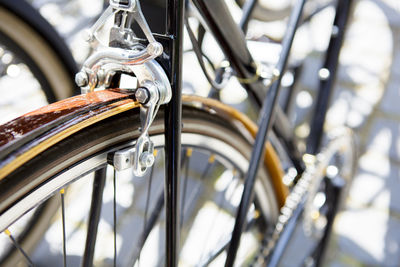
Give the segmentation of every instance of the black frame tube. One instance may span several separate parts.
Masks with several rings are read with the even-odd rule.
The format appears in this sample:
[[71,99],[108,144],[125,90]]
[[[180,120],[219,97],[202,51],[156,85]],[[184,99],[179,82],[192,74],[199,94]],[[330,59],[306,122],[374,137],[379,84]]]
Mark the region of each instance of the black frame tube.
[[337,183],[334,179],[342,179],[337,177],[335,178],[325,178],[326,186],[327,187],[326,192],[327,197],[330,201],[325,205],[329,205],[329,210],[326,216],[327,220],[327,224],[323,235],[320,241],[315,249],[312,254],[312,258],[314,259],[315,266],[322,266],[323,261],[325,256],[326,248],[328,244],[329,239],[331,235],[334,219],[339,209],[340,201],[342,197],[344,186],[342,182]]
[[252,15],[257,4],[258,0],[247,0],[243,6],[242,9],[243,11],[241,19],[239,23],[240,28],[242,29],[244,33],[246,33],[248,28],[248,24]]
[[182,113],[181,100],[182,70],[183,25],[184,7],[184,0],[168,0],[167,5],[167,34],[170,38],[170,80],[173,94],[170,102],[166,105],[165,114],[165,157],[166,162],[165,177],[165,199],[166,221],[166,251],[165,266],[170,267],[177,266],[178,262],[179,240],[179,202],[179,183],[178,178],[180,177],[181,129],[181,117]]
[[[254,188],[254,184],[264,150],[264,144],[273,121],[275,108],[279,92],[282,75],[279,75],[278,79],[273,83],[266,96],[260,113],[259,122],[259,127],[255,141],[248,170],[245,177],[244,190],[237,214],[234,228],[228,252],[227,259],[225,266],[233,266],[234,262],[240,242],[241,235],[244,228],[248,211],[253,198]],[[284,73],[296,30],[300,20],[305,2],[307,0],[298,0],[295,5],[289,21],[287,30],[283,40],[281,56],[276,67],[279,73]]]
[[[178,185],[180,153],[181,103],[181,65],[183,26],[184,0],[168,0],[167,9],[167,35],[164,35],[164,40],[168,39],[168,67],[164,64],[170,71],[170,78],[174,93],[173,98],[166,108],[165,118],[166,136],[166,169],[165,188],[167,230],[166,245],[166,266],[176,266],[178,261],[177,257],[179,240],[179,235],[177,225],[179,225]],[[247,188],[250,192],[244,193],[241,206],[245,198],[249,204],[252,200],[253,190],[250,180],[254,179],[262,156],[261,148],[268,135],[269,130],[274,122],[274,117],[282,117],[283,111],[276,114],[276,99],[279,93],[279,88],[281,76],[268,91],[268,96],[264,99],[266,89],[260,81],[243,85],[255,102],[261,105],[261,99],[265,100],[261,110],[260,123],[260,128],[254,148],[247,177],[254,177],[246,180]],[[234,40],[227,38],[227,34],[231,31],[231,27],[221,27],[221,20],[213,15],[212,5],[216,3],[211,0],[193,0],[221,47],[229,61],[239,77],[246,79],[252,78],[256,72],[254,61],[246,49],[239,53],[237,47],[243,47],[238,37]],[[281,72],[285,71],[287,59],[295,31],[299,24],[299,20],[305,0],[300,0],[296,6],[294,14],[299,16],[292,15],[289,24],[288,31],[283,41],[283,47],[281,57],[276,68]],[[240,228],[239,233],[235,232],[232,235],[238,247],[246,212],[239,210],[238,214],[235,228]],[[248,0],[249,12],[244,15],[242,25],[244,29],[256,1]],[[222,22],[230,21],[231,14],[217,10]],[[299,154],[294,146],[287,147],[290,154]],[[285,144],[296,141],[282,137]],[[297,158],[292,161],[301,165],[301,158]],[[279,132],[286,129],[277,129],[279,125],[274,125],[275,130]],[[228,260],[234,260],[236,253],[233,257],[228,255]],[[327,57],[332,52],[328,48]],[[225,266],[231,266],[228,261]],[[236,249],[230,247],[229,251]],[[323,120],[318,123],[323,124]]]
[[[229,61],[237,76],[244,79],[252,79],[257,72],[256,64],[247,48],[242,29],[235,23],[228,9],[224,7],[225,3],[223,1],[207,0],[191,0],[199,11],[207,24],[214,37],[217,41],[225,56]],[[280,134],[287,131],[293,132],[291,128],[280,128],[285,126],[281,124],[274,125],[274,129],[279,137],[283,140],[286,148],[290,155],[294,155],[292,159],[293,163],[301,174],[303,163],[301,157],[297,156],[301,154],[297,148],[294,140],[285,138]],[[242,85],[248,93],[249,98],[260,108],[267,90],[261,80],[251,83],[244,83]],[[275,115],[281,120],[285,119],[283,111]]]
[[[234,21],[224,1],[206,0],[192,0],[193,3],[199,11],[212,33],[214,37],[217,41],[225,56],[229,61],[237,76],[243,79],[251,79],[257,72],[257,67],[250,53],[247,48],[243,32]],[[265,87],[260,81],[249,84],[242,84],[249,94],[249,95],[257,104],[261,106],[261,100],[264,97]]]
[[83,256],[82,267],[86,267],[93,266],[93,260],[95,247],[97,236],[98,226],[100,219],[101,212],[103,199],[103,194],[105,185],[106,177],[106,171],[107,167],[105,165],[103,168],[96,170],[94,176],[92,194],[91,205],[89,214],[89,218],[87,230],[87,234],[85,246],[85,250]]
[[320,148],[323,132],[324,123],[327,111],[333,91],[333,87],[335,80],[337,71],[340,52],[343,41],[346,28],[350,13],[352,0],[338,0],[336,10],[332,31],[333,31],[325,57],[325,60],[322,68],[328,70],[329,75],[326,79],[320,78],[320,81],[317,100],[310,127],[310,133],[307,142],[307,153],[312,154],[318,153]]

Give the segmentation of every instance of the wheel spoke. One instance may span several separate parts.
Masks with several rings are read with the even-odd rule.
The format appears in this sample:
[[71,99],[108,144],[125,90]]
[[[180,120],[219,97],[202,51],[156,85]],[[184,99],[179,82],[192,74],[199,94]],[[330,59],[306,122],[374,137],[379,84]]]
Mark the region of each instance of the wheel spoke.
[[[220,215],[222,207],[225,203],[225,197],[226,193],[231,186],[232,182],[239,178],[236,175],[237,171],[233,169],[232,174],[232,176],[231,181],[220,194],[220,196],[218,200],[218,210],[216,215],[214,216],[212,226],[216,225],[217,224],[217,220]],[[207,262],[211,262],[214,259],[222,252],[226,245],[225,245],[221,247],[221,251],[217,249],[216,251],[209,253],[209,255],[215,255],[211,258],[213,259],[208,259]],[[229,197],[227,202],[230,203],[240,183],[236,183],[231,195]],[[200,259],[203,259],[203,256],[206,250],[205,248],[207,244],[205,243],[203,247],[202,253]],[[218,240],[217,244],[220,244],[222,239],[227,237],[225,236],[220,236],[219,240]],[[209,236],[212,232],[213,228],[210,228],[207,234]],[[227,243],[229,244],[230,239],[225,241],[221,243]],[[225,230],[229,227],[224,227]],[[209,239],[208,237],[207,240]]]
[[[218,243],[216,248],[208,253],[206,260],[202,260],[200,261],[201,263],[197,266],[207,266],[218,257],[221,253],[227,249],[230,242],[231,236],[226,236],[224,240],[222,242],[222,236],[220,239]],[[245,231],[246,231],[252,227],[255,222],[255,219],[252,219],[252,220],[248,222]],[[204,257],[200,258],[203,259],[203,258]]]
[[[139,238],[138,244],[137,245],[137,249],[134,250],[130,258],[132,263],[135,263],[139,258],[142,249],[150,233],[153,229],[157,222],[159,217],[162,212],[164,205],[164,193],[162,190],[156,199],[155,205],[149,217],[148,212],[149,205],[148,207],[147,203],[149,203],[150,198],[147,199],[146,208],[145,213],[146,223],[144,224],[144,228],[142,233]],[[154,165],[150,173],[151,181],[154,173],[154,169],[153,171]],[[148,196],[151,190],[151,185],[149,185],[148,190]],[[156,156],[157,152],[155,155]]]
[[132,257],[133,261],[131,262],[135,262],[141,250],[144,245],[147,238],[154,227],[163,209],[164,205],[164,195],[162,192],[157,199],[157,201],[152,213],[150,215],[149,219],[148,219],[143,233],[140,237],[138,245],[139,249],[138,253]]
[[[216,245],[219,245],[216,249],[212,251],[207,255],[207,259],[205,260],[201,260],[201,263],[197,266],[207,266],[214,260],[224,251],[226,250],[229,244],[230,240],[231,237],[229,235],[224,242],[220,242]],[[200,258],[203,259],[203,257]]]
[[22,254],[26,260],[28,262],[29,266],[34,266],[34,265],[32,261],[27,254],[19,244],[8,229],[7,228],[4,232],[10,239],[13,244]]
[[[200,190],[201,186],[199,183],[192,191],[189,198],[184,205],[181,211],[182,212],[186,213],[188,208],[190,207],[190,205],[194,200]],[[200,177],[200,181],[203,181],[207,175],[210,170],[211,170],[215,160],[215,155],[212,154],[209,158],[209,159],[205,168],[203,172]]]
[[96,241],[97,235],[98,226],[100,219],[103,197],[103,193],[105,185],[106,176],[106,172],[107,168],[105,167],[96,171],[94,176],[93,185],[92,197],[87,230],[86,242],[82,266],[86,267],[87,266],[93,266],[93,260]]
[[63,247],[63,266],[65,267],[67,266],[66,251],[66,238],[65,221],[65,189],[61,189],[60,192],[61,199],[62,217],[62,221]]
[[[82,266],[88,266],[92,264],[107,265],[131,264],[138,267],[163,264],[165,240],[165,190],[163,153],[165,148],[165,143],[162,132],[151,132],[154,146],[160,149],[154,169],[150,168],[143,179],[131,177],[129,171],[108,169],[103,192],[98,178],[93,178],[106,170],[98,170],[114,159],[115,152],[129,148],[133,143],[130,135],[122,135],[125,131],[125,127],[117,128],[122,137],[103,135],[102,127],[97,126],[92,130],[102,138],[92,138],[90,144],[98,145],[99,152],[85,155],[71,147],[71,159],[67,165],[59,166],[53,163],[53,152],[47,160],[49,165],[56,166],[46,179],[55,183],[39,184],[40,188],[38,200],[57,192],[54,210],[49,210],[38,225],[43,226],[48,223],[38,239],[48,243],[50,248],[58,244],[59,249],[51,257],[57,258],[61,266],[62,251],[61,242],[63,242],[65,266],[80,258],[72,257],[73,250],[80,253]],[[235,139],[224,130],[224,121],[216,127],[207,127],[192,130],[191,117],[186,122],[189,132],[183,132],[182,151],[180,184],[182,188],[178,198],[183,202],[176,207],[182,212],[179,217],[183,223],[176,226],[181,235],[182,250],[178,251],[181,264],[195,265],[206,262],[216,263],[225,258],[226,240],[231,234],[232,217],[238,202],[236,196],[240,195],[242,177],[236,178],[233,170],[238,170],[236,176],[240,176],[245,170],[251,148],[245,139],[232,143]],[[252,245],[257,243],[256,237],[264,226],[262,217],[251,229],[249,236]],[[256,201],[264,200],[265,188],[270,186],[266,180],[256,188]],[[36,251],[30,257],[34,259],[46,259],[51,252],[47,255],[44,247]],[[64,222],[62,222],[59,195],[62,187],[70,194],[62,196]],[[20,233],[11,228],[17,241],[30,253],[26,248]],[[111,120],[103,123],[111,131],[126,120],[114,124]],[[22,230],[30,221],[28,216],[16,224]],[[83,233],[86,242],[72,246],[65,243],[79,240]],[[67,139],[61,148],[69,153],[69,146],[73,143]],[[23,259],[22,254],[9,243],[10,251]],[[56,236],[61,237],[60,225],[62,228],[64,241],[50,236],[56,230]],[[243,248],[243,254],[253,254],[253,247]],[[22,199],[21,203],[28,206],[31,195],[27,195],[27,200]],[[269,208],[269,197],[262,211],[274,210]],[[132,231],[132,225],[139,223],[139,231]],[[211,118],[203,122],[214,126],[215,122]],[[58,210],[58,220],[49,221]],[[267,175],[260,174],[260,179],[265,179]],[[47,174],[47,162],[43,169]],[[33,178],[42,181],[42,176]],[[86,138],[86,132],[82,132],[82,136]],[[54,153],[56,158],[60,153]],[[237,192],[232,197],[232,191]],[[205,248],[202,243],[207,243]]]
[[204,180],[206,176],[208,173],[208,172],[213,164],[214,164],[215,160],[215,155],[213,154],[211,154],[208,160],[207,165],[201,176],[200,180]]
[[[146,203],[144,215],[143,224],[143,228],[142,233],[139,240],[140,240],[138,250],[139,248],[138,257],[138,266],[140,266],[140,259],[141,251],[146,239],[148,234],[146,235],[147,218],[149,206],[150,204],[151,190],[153,177],[154,169],[154,164],[151,168],[148,180],[148,185]],[[154,150],[154,156],[156,159],[157,154],[157,150]]]
[[187,189],[188,179],[189,172],[190,158],[192,154],[192,148],[187,148],[186,151],[186,153],[184,153],[184,160],[182,166],[183,164],[185,168],[184,173],[183,184],[183,188],[181,204],[181,211],[180,226],[180,230],[182,230],[183,223],[184,219],[185,203]]
[[117,230],[116,215],[116,174],[117,172],[114,168],[113,183],[113,222],[114,242],[114,257],[113,264],[114,262],[114,267],[116,267],[117,252],[116,239],[117,235],[116,234]]

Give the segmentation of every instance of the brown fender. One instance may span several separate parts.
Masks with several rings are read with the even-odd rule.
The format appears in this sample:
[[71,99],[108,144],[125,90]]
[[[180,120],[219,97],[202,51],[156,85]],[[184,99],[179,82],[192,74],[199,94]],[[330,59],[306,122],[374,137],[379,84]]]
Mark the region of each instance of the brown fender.
[[[201,107],[209,110],[211,109],[219,115],[234,121],[241,123],[248,132],[255,138],[258,128],[256,124],[244,114],[233,108],[216,100],[213,99],[190,95],[184,95],[182,99],[184,103],[196,103],[201,104]],[[282,207],[288,194],[288,188],[282,183],[283,173],[279,158],[275,150],[271,144],[268,141],[265,145],[264,165],[267,169],[270,176],[271,181],[274,188],[279,206]]]
[[[93,92],[69,98],[44,107],[24,115],[14,120],[0,126],[0,180],[46,149],[69,136],[101,120],[140,106],[135,100],[133,93],[117,89]],[[194,96],[184,95],[183,102],[188,105],[193,105],[204,110],[211,111],[241,126],[254,138],[257,131],[257,125],[245,115],[234,109],[216,100]],[[282,207],[289,190],[282,184],[283,173],[278,156],[270,143],[266,143],[266,149],[264,163],[270,175],[272,184],[276,193],[278,204]]]

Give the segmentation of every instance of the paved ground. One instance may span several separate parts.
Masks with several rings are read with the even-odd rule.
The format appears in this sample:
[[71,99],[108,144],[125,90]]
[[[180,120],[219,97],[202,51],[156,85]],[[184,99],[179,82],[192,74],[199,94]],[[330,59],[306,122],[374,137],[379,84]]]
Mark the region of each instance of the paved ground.
[[330,266],[400,266],[400,198],[398,193],[400,188],[400,141],[399,137],[400,123],[400,107],[400,2],[396,0],[362,0],[356,2],[353,21],[347,35],[341,59],[342,66],[339,77],[337,98],[334,105],[334,111],[330,114],[334,121],[341,121],[346,123],[354,128],[359,140],[359,151],[360,155],[358,169],[349,197],[347,209],[340,216],[335,227],[335,240],[332,245],[331,261]]
[[[330,249],[327,266],[400,266],[400,193],[400,102],[400,0],[356,0],[354,16],[348,32],[340,60],[341,64],[333,108],[328,115],[329,127],[339,124],[346,124],[354,128],[358,137],[359,149],[359,162],[358,169],[345,211],[340,214],[334,229],[334,236]],[[309,97],[313,95],[316,81],[315,74],[320,65],[319,50],[325,44],[316,42],[312,48],[308,46],[301,39],[295,48],[297,55],[310,54],[301,86],[302,92],[296,100],[306,110],[310,105]],[[302,33],[302,38],[316,40],[322,34],[328,33],[325,24],[312,23],[306,33]],[[84,50],[75,48],[80,46],[80,42],[70,37],[70,43],[78,59],[84,58]],[[54,11],[54,6],[41,11],[52,14],[52,20],[59,20]],[[301,126],[297,132],[301,135],[307,132]],[[327,22],[330,16],[329,11],[323,15]],[[274,24],[274,29],[282,26],[278,24]],[[190,56],[186,61],[193,62]]]
[[[340,214],[334,228],[334,235],[329,251],[327,266],[400,266],[400,197],[397,193],[400,189],[400,96],[400,0],[357,0],[354,5],[354,12],[340,58],[340,66],[333,103],[327,119],[327,128],[332,128],[338,125],[347,125],[354,129],[358,142],[359,163],[345,211]],[[296,132],[300,137],[305,137],[308,133],[307,125],[302,122],[311,108],[311,97],[315,95],[315,90],[318,82],[316,74],[321,65],[320,50],[326,46],[326,38],[330,33],[328,25],[333,17],[329,9],[321,14],[319,18],[313,21],[298,34],[293,50],[296,57],[307,56],[298,96],[296,102],[300,106],[297,110],[299,115],[294,119],[298,125]],[[279,36],[280,32],[276,33],[275,29],[281,27],[280,23],[270,24],[254,23],[250,28],[250,35],[256,36],[266,31],[270,34]],[[263,55],[265,61],[273,61],[277,59],[265,52],[275,48],[251,45],[256,56]],[[233,85],[224,96],[226,101],[234,103],[241,91],[237,89],[235,97],[232,97]],[[194,62],[191,57],[187,62]]]

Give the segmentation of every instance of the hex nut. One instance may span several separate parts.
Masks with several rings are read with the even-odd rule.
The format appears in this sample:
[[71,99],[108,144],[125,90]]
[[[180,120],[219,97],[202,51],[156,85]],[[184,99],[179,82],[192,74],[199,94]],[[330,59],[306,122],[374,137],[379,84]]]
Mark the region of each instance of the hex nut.
[[142,104],[146,104],[149,101],[150,97],[148,89],[143,87],[141,87],[136,90],[135,95],[136,100]]
[[77,85],[77,86],[82,87],[84,87],[88,85],[88,77],[86,73],[87,72],[81,71],[79,72],[75,75],[75,81]]

